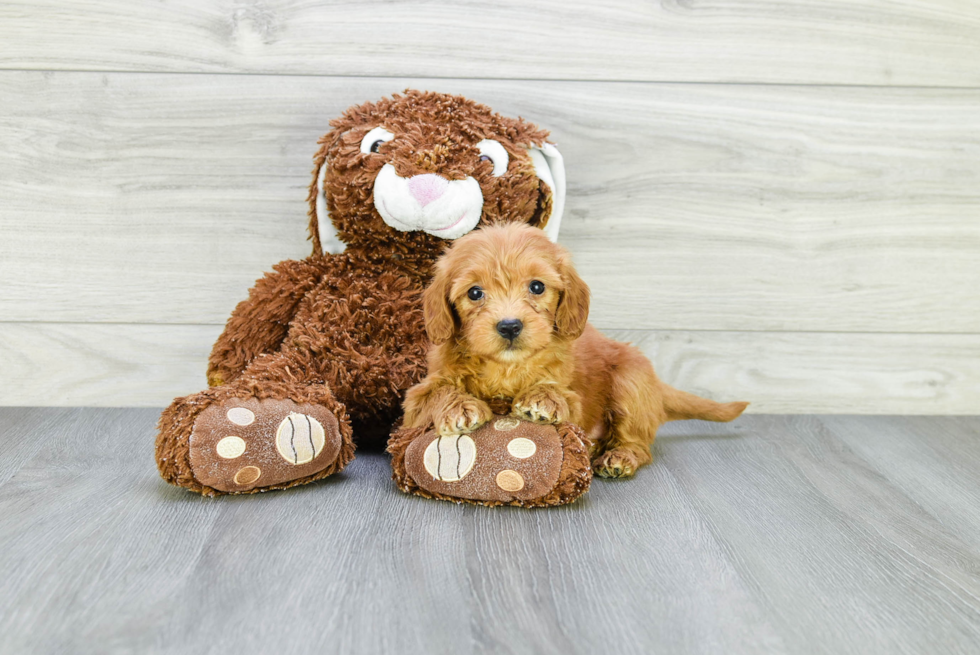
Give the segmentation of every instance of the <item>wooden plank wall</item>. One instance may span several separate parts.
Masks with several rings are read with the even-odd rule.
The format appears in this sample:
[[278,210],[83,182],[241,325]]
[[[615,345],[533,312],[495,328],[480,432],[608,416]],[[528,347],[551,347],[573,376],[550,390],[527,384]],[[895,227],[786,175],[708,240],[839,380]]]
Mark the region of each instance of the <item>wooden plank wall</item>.
[[344,107],[412,87],[460,93],[550,128],[566,159],[569,195],[561,238],[595,292],[593,323],[643,347],[667,381],[713,397],[749,399],[757,412],[980,413],[980,5],[949,0],[636,3],[632,0],[469,3],[438,1],[332,3],[208,0],[147,3],[118,0],[27,0],[0,4],[0,403],[8,405],[158,405],[202,387],[205,357],[229,312],[259,274],[281,259],[307,255],[305,203],[316,139]]

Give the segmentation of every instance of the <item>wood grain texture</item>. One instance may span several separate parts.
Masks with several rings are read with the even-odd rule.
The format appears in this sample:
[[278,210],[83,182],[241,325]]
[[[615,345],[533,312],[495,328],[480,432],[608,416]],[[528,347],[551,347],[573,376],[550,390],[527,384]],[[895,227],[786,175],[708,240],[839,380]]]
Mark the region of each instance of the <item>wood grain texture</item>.
[[[393,488],[386,456],[363,452],[342,474],[315,485],[255,496],[203,499],[161,482],[149,457],[157,410],[84,409],[65,415],[55,410],[15,435],[46,444],[0,488],[0,653],[228,652],[487,653],[578,653],[603,652],[683,654],[688,653],[972,653],[980,636],[980,549],[963,535],[980,531],[976,511],[953,517],[942,505],[964,507],[976,493],[975,473],[957,460],[980,458],[980,419],[892,418],[744,416],[733,424],[675,423],[666,427],[655,447],[655,461],[632,481],[600,481],[573,506],[544,510],[460,506],[401,495]],[[898,432],[899,444],[920,445],[931,453],[928,462],[896,454],[890,438]],[[852,432],[877,436],[856,452],[847,441]],[[0,444],[11,439],[5,408],[0,411]],[[144,447],[119,448],[136,435]],[[907,488],[912,477],[925,494]],[[963,428],[949,434],[950,420]]]
[[0,140],[9,146],[0,164],[0,279],[0,316],[9,321],[222,323],[256,278],[280,259],[307,255],[305,201],[315,140],[345,106],[411,86],[463,93],[551,128],[568,164],[569,198],[561,236],[593,290],[595,323],[610,328],[975,333],[980,331],[980,222],[980,91],[952,90],[427,80],[4,72],[0,76]]
[[121,0],[20,0],[0,5],[0,65],[7,68],[340,75],[382,75],[495,78],[974,86],[980,83],[980,6],[954,0],[918,0],[856,3],[843,0],[772,2],[692,2],[669,0],[661,2],[550,0],[531,3],[509,0],[493,3],[436,1],[386,2],[212,1],[181,0],[164,3],[144,3]]
[[[731,428],[718,428],[711,424],[673,424],[668,434],[681,437],[677,448],[668,448],[669,437],[661,442],[662,463],[691,501],[767,614],[788,652],[862,653],[867,652],[912,653],[944,652],[967,653],[976,648],[980,615],[980,581],[975,564],[980,553],[975,542],[965,542],[905,493],[875,464],[889,445],[858,455],[843,443],[837,433],[849,431],[851,423],[843,418],[833,430],[814,417],[755,417],[743,423],[739,438],[731,438]],[[940,486],[949,475],[975,487],[975,481],[952,472],[932,471],[940,475],[929,482]],[[980,421],[969,419],[975,435],[967,442],[975,450],[980,444],[975,438]],[[885,438],[891,431],[884,421],[874,428]],[[958,496],[954,487],[944,492],[951,500]]]
[[[653,362],[661,378],[677,387],[719,400],[750,400],[749,412],[820,413],[969,414],[980,412],[980,335],[869,335],[857,334],[606,330],[614,338],[635,343]],[[0,323],[0,360],[5,363],[0,382],[0,405],[159,406],[204,388],[206,359],[219,330],[218,326]]]
[[68,408],[11,407],[0,410],[0,434],[5,435],[0,441],[0,486],[15,473],[23,464],[31,459],[44,447],[47,439],[29,438],[32,434],[46,433],[53,439],[62,438],[64,426],[72,421],[80,410]]
[[190,394],[207,387],[206,370],[208,355],[221,330],[218,326],[157,325],[139,324],[68,324],[0,323],[0,361],[4,362],[3,374],[0,378],[0,405],[79,406],[159,406],[169,404],[174,397]]
[[653,331],[633,330],[627,331],[605,330],[611,337],[636,344],[652,360],[659,376],[673,386],[721,401],[750,400],[749,412],[776,413],[909,414],[975,414],[980,412],[980,335],[941,335]]
[[881,417],[878,421],[866,417],[847,417],[823,416],[819,419],[856,455],[867,460],[874,459],[874,469],[894,483],[915,505],[936,518],[946,531],[957,536],[966,544],[980,544],[980,527],[975,520],[976,508],[980,506],[980,486],[976,482],[976,471],[980,470],[980,455],[973,446],[980,436],[976,420],[965,417]]

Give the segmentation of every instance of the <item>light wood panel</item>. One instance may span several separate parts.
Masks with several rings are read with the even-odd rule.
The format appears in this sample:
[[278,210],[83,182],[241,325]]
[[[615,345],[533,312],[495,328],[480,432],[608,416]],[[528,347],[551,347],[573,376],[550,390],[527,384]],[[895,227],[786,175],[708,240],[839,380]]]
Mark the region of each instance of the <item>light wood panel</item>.
[[[1,409],[0,444],[17,441],[45,445],[27,460],[0,463],[12,475],[0,485],[0,649],[14,653],[196,652],[493,653],[571,653],[616,652],[678,654],[730,653],[969,654],[980,639],[980,551],[971,537],[980,533],[977,511],[962,511],[976,496],[976,472],[962,463],[980,460],[980,419],[932,419],[915,419],[913,440],[906,420],[847,417],[829,423],[810,417],[746,416],[732,424],[674,423],[665,427],[654,448],[655,460],[631,481],[595,481],[589,493],[572,506],[543,510],[468,507],[401,495],[392,484],[386,455],[361,452],[343,474],[290,491],[206,500],[160,481],[150,458],[156,410],[49,410],[25,425],[18,410]],[[895,446],[926,454],[928,458],[895,457]]]
[[[614,338],[635,343],[650,357],[662,378],[674,386],[720,400],[749,400],[750,412],[821,413],[968,414],[980,412],[980,335],[867,335],[859,334],[608,330]],[[220,329],[216,326],[86,324],[32,324],[0,323],[0,361],[5,362],[0,382],[0,405],[165,406],[175,397],[203,389],[207,355]]]
[[496,78],[968,86],[980,85],[980,5],[954,0],[908,0],[904,2],[829,0],[690,2],[672,0],[663,2],[552,0],[530,3],[512,0],[490,3],[441,0],[338,2],[191,0],[151,3],[121,0],[22,0],[0,4],[0,66],[11,68],[91,70],[231,72],[330,75],[380,75]]
[[4,363],[0,378],[0,405],[77,406],[165,406],[175,397],[199,391],[207,386],[205,374],[208,354],[221,329],[217,326],[127,324],[76,324],[0,323],[0,360]]
[[611,337],[635,343],[650,358],[662,379],[677,387],[719,400],[746,400],[752,403],[749,411],[766,413],[871,414],[980,414],[980,335],[846,334],[824,333],[711,332],[665,332],[634,330],[606,330]]
[[410,86],[463,93],[551,128],[568,164],[569,198],[562,236],[594,293],[594,322],[610,328],[977,333],[980,320],[980,91],[372,79],[4,72],[0,76],[0,139],[8,148],[0,164],[0,320],[21,321],[222,323],[256,278],[281,258],[305,256],[305,197],[316,139],[347,105]]

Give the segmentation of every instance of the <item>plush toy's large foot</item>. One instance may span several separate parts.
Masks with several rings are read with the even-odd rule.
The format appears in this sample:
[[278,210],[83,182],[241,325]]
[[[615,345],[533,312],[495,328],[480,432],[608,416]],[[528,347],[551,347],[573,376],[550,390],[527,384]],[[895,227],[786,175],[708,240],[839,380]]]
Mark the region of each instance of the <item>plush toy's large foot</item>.
[[497,414],[490,422],[468,435],[440,437],[432,429],[404,428],[394,432],[387,448],[392,455],[393,476],[400,490],[425,497],[487,505],[547,506],[570,503],[587,491],[592,475],[588,454],[588,441],[580,429],[572,424],[540,425]]
[[342,413],[336,408],[332,411],[322,405],[306,403],[301,404],[285,399],[227,398],[215,401],[209,398],[214,392],[210,391],[176,401],[161,417],[157,448],[157,462],[162,476],[170,482],[207,495],[246,493],[291,487],[325,477],[340,470],[352,459],[354,447]]

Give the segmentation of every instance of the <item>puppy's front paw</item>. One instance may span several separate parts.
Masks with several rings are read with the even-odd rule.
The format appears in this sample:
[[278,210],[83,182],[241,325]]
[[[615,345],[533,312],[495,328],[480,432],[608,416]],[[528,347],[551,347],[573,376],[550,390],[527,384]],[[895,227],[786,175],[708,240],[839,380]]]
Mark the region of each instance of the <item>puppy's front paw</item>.
[[442,436],[449,436],[472,432],[489,421],[493,415],[488,405],[475,397],[462,395],[450,402],[435,422],[436,431]]
[[564,397],[552,386],[541,386],[533,387],[523,393],[514,400],[511,413],[517,417],[537,423],[556,424],[568,420],[569,414],[568,404]]
[[605,452],[592,461],[592,465],[595,475],[606,478],[621,478],[633,476],[639,466],[638,457],[632,452],[623,448],[617,448]]

